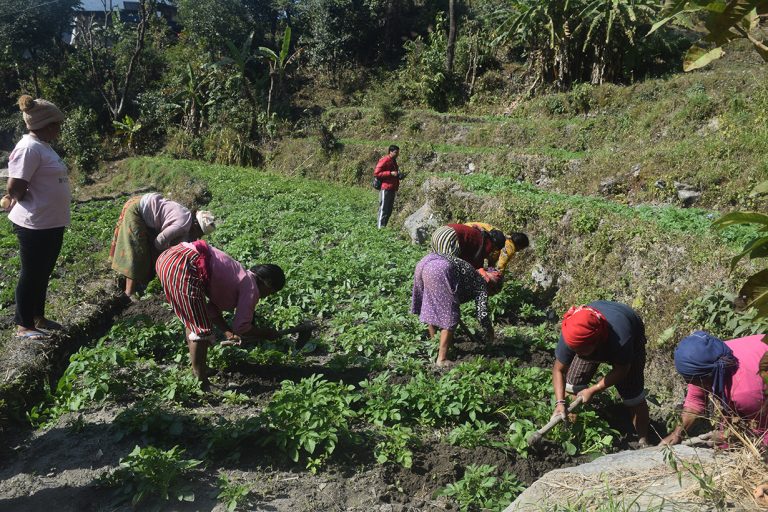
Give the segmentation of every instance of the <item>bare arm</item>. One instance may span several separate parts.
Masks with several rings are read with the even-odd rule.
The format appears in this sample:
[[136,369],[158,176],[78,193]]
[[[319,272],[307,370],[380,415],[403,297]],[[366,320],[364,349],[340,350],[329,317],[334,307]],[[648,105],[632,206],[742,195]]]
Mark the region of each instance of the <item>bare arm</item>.
[[13,199],[19,202],[23,199],[28,189],[29,182],[25,180],[17,178],[9,178],[7,184],[7,194]]
[[[552,371],[552,377],[555,396],[556,401],[560,402],[565,400],[566,377],[569,366],[556,359]],[[564,402],[556,404],[555,410],[555,414],[565,414],[566,410]]]
[[687,431],[691,429],[695,422],[700,416],[700,414],[688,409],[684,408],[681,417],[681,423],[677,426],[673,432],[661,440],[660,444],[667,444],[671,445],[678,444],[682,441],[684,435],[687,435]]

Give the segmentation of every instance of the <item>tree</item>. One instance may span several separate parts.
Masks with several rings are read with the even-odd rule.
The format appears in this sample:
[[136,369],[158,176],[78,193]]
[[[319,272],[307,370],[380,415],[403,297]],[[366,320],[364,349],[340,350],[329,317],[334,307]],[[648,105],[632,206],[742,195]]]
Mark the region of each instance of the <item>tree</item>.
[[572,27],[577,11],[572,0],[516,0],[507,3],[495,13],[497,23],[495,43],[499,43],[514,40],[520,42],[528,55],[528,64],[535,76],[534,87],[540,79],[566,88],[573,80],[575,73],[571,61],[572,50],[574,42],[572,35]]
[[620,67],[622,63],[619,52],[624,52],[635,45],[635,35],[641,24],[650,24],[658,10],[656,0],[589,0],[578,15],[579,23],[576,29],[584,39],[582,49],[584,51],[591,47],[594,51],[590,81],[594,84],[602,84],[606,78],[613,80],[621,71]]
[[669,23],[694,14],[702,14],[704,18],[704,27],[706,34],[701,40],[706,44],[695,44],[687,51],[682,69],[689,71],[703,67],[724,55],[723,46],[736,39],[748,39],[764,61],[768,61],[768,49],[765,36],[760,27],[760,19],[768,15],[768,0],[665,0],[662,12],[663,18],[653,25],[649,33],[653,33],[661,27]]
[[252,30],[251,26],[251,17],[248,11],[240,0],[177,0],[179,18],[184,27],[184,31],[189,34],[194,41],[211,53],[215,54],[226,48],[226,41],[243,41]]
[[145,51],[145,44],[147,32],[155,11],[155,0],[139,0],[139,18],[135,29],[121,22],[116,11],[112,13],[110,20],[102,27],[93,17],[78,20],[76,43],[85,51],[91,81],[99,92],[113,121],[118,121],[124,114],[131,98],[132,87],[140,60]]
[[456,21],[454,0],[449,0],[449,28],[446,55],[446,73],[450,75],[453,71],[454,61],[455,57],[456,35],[457,28],[456,27]]
[[291,27],[287,26],[285,30],[281,48],[279,54],[268,48],[260,46],[259,51],[268,63],[269,67],[270,87],[268,95],[267,110],[267,117],[271,112],[273,93],[275,90],[279,96],[282,91],[282,82],[287,66],[298,57],[301,51],[300,48],[289,55],[291,40]]
[[55,2],[40,0],[0,0],[0,50],[0,66],[14,73],[18,88],[24,88],[24,83],[30,83],[35,96],[40,97],[42,93],[40,81],[41,69],[48,67],[55,73],[66,61],[66,45],[61,38],[69,31],[75,13],[74,9],[81,0],[62,0]]

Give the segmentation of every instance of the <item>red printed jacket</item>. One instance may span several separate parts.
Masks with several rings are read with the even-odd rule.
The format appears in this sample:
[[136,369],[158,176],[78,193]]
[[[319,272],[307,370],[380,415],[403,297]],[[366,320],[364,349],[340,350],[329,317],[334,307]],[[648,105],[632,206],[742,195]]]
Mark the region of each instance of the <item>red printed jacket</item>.
[[[399,168],[396,161],[388,155],[386,155],[379,160],[374,171],[374,176],[380,179],[382,183],[381,190],[387,190],[398,191],[400,181],[397,175],[399,172]],[[393,172],[397,174],[392,175]]]
[[489,236],[484,236],[483,231],[475,227],[471,227],[463,224],[448,224],[447,226],[453,229],[456,233],[458,239],[460,251],[459,257],[468,262],[476,269],[483,268],[484,261],[495,249]]

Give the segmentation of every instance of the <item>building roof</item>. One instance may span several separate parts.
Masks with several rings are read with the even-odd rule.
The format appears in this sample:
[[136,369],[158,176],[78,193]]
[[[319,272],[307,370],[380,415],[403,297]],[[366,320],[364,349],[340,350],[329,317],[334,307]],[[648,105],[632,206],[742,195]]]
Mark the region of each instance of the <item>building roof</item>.
[[[101,12],[105,11],[105,3],[106,5],[106,10],[114,9],[121,10],[125,9],[125,3],[129,4],[129,9],[138,3],[138,0],[81,0],[81,5],[78,11],[83,12]],[[168,0],[157,0],[158,4],[172,5],[172,3]]]

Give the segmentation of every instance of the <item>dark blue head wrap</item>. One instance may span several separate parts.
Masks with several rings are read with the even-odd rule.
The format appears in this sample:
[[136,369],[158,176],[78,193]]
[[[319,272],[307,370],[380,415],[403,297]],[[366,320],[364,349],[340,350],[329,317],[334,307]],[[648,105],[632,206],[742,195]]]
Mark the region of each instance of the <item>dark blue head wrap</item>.
[[696,331],[679,342],[674,354],[675,368],[687,380],[710,377],[713,379],[712,393],[724,402],[726,401],[725,393],[726,385],[734,371],[738,366],[738,361],[734,358],[732,350],[721,340],[704,331]]

